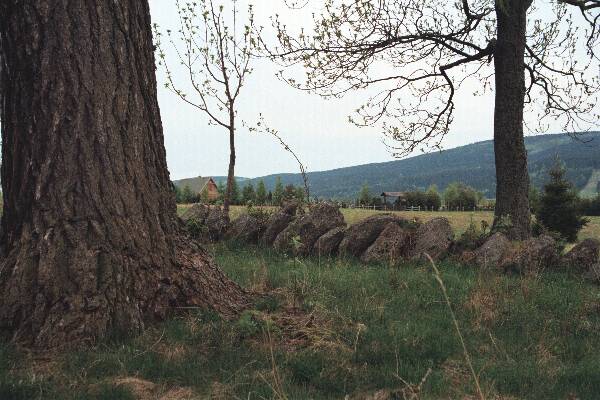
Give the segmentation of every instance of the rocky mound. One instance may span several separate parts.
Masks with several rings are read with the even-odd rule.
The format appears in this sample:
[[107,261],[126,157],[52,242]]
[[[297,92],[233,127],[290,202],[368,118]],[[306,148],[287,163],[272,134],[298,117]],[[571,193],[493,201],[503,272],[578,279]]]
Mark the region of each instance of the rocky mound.
[[298,204],[294,202],[290,202],[283,205],[279,210],[279,211],[271,215],[268,220],[262,237],[262,241],[265,245],[270,246],[272,245],[276,238],[290,223],[294,219],[298,206]]
[[387,224],[384,229],[372,245],[370,245],[361,257],[362,261],[367,263],[374,262],[379,262],[393,264],[405,257],[411,244],[412,240],[411,232],[407,229],[403,228],[396,222],[392,222]]
[[247,214],[243,214],[232,222],[230,227],[226,235],[227,239],[249,243],[254,244],[258,243],[261,234],[264,229],[264,224],[257,218]]
[[332,229],[320,237],[315,243],[313,247],[313,255],[328,256],[337,254],[339,246],[343,239],[345,235],[346,228],[341,226]]
[[310,208],[307,213],[298,217],[293,221],[282,231],[277,236],[273,245],[275,249],[286,252],[290,252],[296,255],[300,255],[305,256],[311,253],[314,245],[322,235],[335,228],[345,226],[344,217],[336,206],[329,203],[318,203]]
[[340,244],[339,249],[340,254],[352,255],[359,258],[367,249],[371,245],[372,245],[389,223],[395,223],[401,226],[407,226],[410,224],[407,220],[391,214],[380,214],[371,216],[350,226],[347,230],[344,238]]
[[433,218],[417,228],[414,239],[414,245],[409,251],[409,257],[415,259],[422,258],[425,253],[429,255],[432,259],[437,260],[446,256],[452,244],[454,238],[454,234],[451,226],[449,222],[446,218]]

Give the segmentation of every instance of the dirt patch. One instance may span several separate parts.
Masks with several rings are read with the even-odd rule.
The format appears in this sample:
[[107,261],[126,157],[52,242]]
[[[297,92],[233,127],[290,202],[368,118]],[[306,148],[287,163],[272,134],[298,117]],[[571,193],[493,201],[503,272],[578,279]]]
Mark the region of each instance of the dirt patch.
[[465,308],[474,314],[472,325],[475,330],[489,329],[496,323],[499,317],[499,304],[501,301],[502,294],[498,288],[501,287],[501,281],[497,278],[492,281],[493,282],[478,285],[472,290],[465,305]]
[[213,382],[211,386],[210,394],[209,398],[212,400],[227,400],[235,397],[232,389],[230,386],[223,384],[219,382]]
[[159,343],[154,349],[155,352],[159,354],[167,360],[172,361],[178,361],[183,359],[188,352],[188,350],[185,345],[171,343],[167,344],[163,343]]
[[142,379],[134,377],[125,377],[121,378],[117,378],[114,382],[115,386],[121,386],[127,388],[133,395],[137,400],[153,400],[157,399],[157,392],[158,388],[156,384],[152,382]]
[[168,389],[165,389],[158,385],[150,381],[135,377],[122,377],[114,380],[115,385],[127,388],[137,400],[192,400],[199,399],[190,388],[181,387]]
[[200,397],[196,396],[190,388],[176,388],[168,391],[159,397],[159,400],[193,400],[200,399]]
[[445,377],[451,384],[452,388],[459,388],[463,387],[468,384],[472,381],[472,377],[468,368],[465,364],[464,360],[447,359],[441,366],[441,368]]
[[279,348],[283,348],[288,351],[294,351],[304,348],[310,348],[338,352],[351,352],[352,348],[344,341],[340,334],[340,330],[355,330],[354,324],[350,321],[340,320],[339,315],[333,315],[319,306],[309,311],[302,309],[297,298],[292,291],[286,288],[280,288],[264,293],[278,299],[280,306],[274,311],[253,311],[253,318],[261,321],[261,325],[270,329],[257,339],[256,345],[261,346],[273,344]]
[[290,351],[307,347],[346,352],[352,350],[340,338],[338,332],[331,319],[318,310],[314,310],[308,313],[296,307],[286,307],[278,312],[268,316],[278,328],[280,330],[279,345]]

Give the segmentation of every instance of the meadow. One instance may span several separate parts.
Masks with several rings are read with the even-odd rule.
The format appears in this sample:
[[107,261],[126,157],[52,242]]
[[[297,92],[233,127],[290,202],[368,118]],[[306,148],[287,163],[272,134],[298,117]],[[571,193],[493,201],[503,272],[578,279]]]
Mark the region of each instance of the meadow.
[[[92,400],[185,399],[469,399],[477,398],[474,380],[441,287],[427,264],[415,263],[393,268],[385,265],[363,265],[352,259],[297,259],[257,247],[223,243],[209,247],[219,264],[231,278],[258,296],[253,307],[229,322],[210,312],[195,309],[149,329],[136,338],[113,338],[86,350],[69,350],[54,354],[27,352],[6,343],[0,345],[0,399],[88,399]],[[548,271],[542,276],[507,276],[446,262],[438,266],[484,398],[491,399],[595,399],[600,391],[600,289],[562,271]]]

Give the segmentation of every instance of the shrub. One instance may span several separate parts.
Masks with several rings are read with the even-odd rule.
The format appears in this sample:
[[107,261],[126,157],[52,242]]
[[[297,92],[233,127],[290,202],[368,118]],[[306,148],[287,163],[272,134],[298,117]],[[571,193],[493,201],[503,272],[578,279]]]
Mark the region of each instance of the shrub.
[[478,204],[482,198],[482,194],[474,189],[461,183],[453,183],[448,186],[444,192],[444,199],[447,207],[452,210],[455,209],[474,209]]
[[272,213],[272,212],[265,208],[259,207],[254,207],[251,203],[247,205],[246,212],[249,216],[251,216],[255,218],[259,221],[259,223],[263,225],[267,223],[268,220]]
[[365,182],[361,188],[357,199],[358,205],[366,206],[371,205],[372,198],[369,187]]
[[544,186],[544,190],[540,199],[539,209],[536,215],[538,222],[550,231],[557,232],[565,239],[570,242],[576,241],[578,233],[588,221],[583,215],[580,205],[580,200],[572,185],[565,177],[565,171],[558,159],[549,172],[550,177],[550,181]]
[[442,200],[441,202],[441,197],[435,185],[432,185],[425,193],[425,206],[429,209],[437,211],[441,206]]
[[186,228],[188,232],[193,238],[198,239],[202,239],[208,237],[208,227],[202,222],[196,219],[192,218],[186,222]]
[[600,193],[595,198],[589,199],[580,199],[580,209],[582,214],[588,216],[600,216]]
[[253,186],[251,183],[247,183],[244,187],[242,191],[242,198],[241,200],[242,204],[246,204],[253,203],[256,201],[256,194]]
[[531,184],[530,183],[529,196],[529,201],[530,209],[531,213],[536,214],[538,211],[540,207],[540,192],[536,187]]
[[480,228],[474,221],[472,216],[469,226],[467,228],[455,242],[453,248],[456,253],[461,253],[467,250],[471,251],[474,250],[482,245],[487,237],[487,230],[489,227],[486,221],[481,221]]
[[425,192],[419,190],[407,192],[405,198],[398,198],[396,201],[396,206],[402,206],[405,199],[406,205],[414,207],[420,207],[426,210],[433,210],[437,211],[441,206],[441,198],[434,184]]

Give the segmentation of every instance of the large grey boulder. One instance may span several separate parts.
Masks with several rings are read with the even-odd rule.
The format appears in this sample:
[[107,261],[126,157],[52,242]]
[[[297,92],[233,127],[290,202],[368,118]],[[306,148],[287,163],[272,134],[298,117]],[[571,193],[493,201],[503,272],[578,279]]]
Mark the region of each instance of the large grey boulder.
[[342,241],[339,247],[339,253],[345,255],[351,255],[360,257],[369,246],[374,243],[381,233],[389,223],[394,222],[402,226],[408,226],[409,222],[403,218],[390,214],[378,214],[367,218],[352,225],[348,228]]
[[548,235],[541,235],[541,236],[529,239],[517,245],[512,253],[501,265],[506,272],[516,272],[530,274],[538,273],[547,268],[555,266],[559,263],[559,256],[555,239]]
[[510,241],[503,233],[497,232],[490,236],[481,247],[474,251],[474,260],[477,265],[483,267],[497,267],[503,264],[506,258],[510,256],[512,252],[512,245]]
[[321,236],[315,243],[313,247],[313,254],[320,256],[328,256],[336,254],[338,250],[340,244],[343,239],[345,234],[346,228],[342,226],[332,229]]
[[574,270],[582,272],[586,272],[590,270],[590,268],[598,263],[599,259],[600,241],[591,238],[584,240],[571,249],[568,253],[563,256],[561,260],[561,264]]
[[256,217],[247,214],[243,214],[232,222],[226,235],[227,239],[243,242],[254,244],[258,242],[260,235],[264,228],[264,224]]
[[210,209],[207,205],[196,203],[187,209],[180,217],[181,221],[187,222],[191,220],[201,224],[205,222],[205,221],[208,216]]
[[295,200],[290,200],[292,201],[286,201],[281,205],[280,210],[282,212],[291,215],[295,215],[299,212],[301,211],[300,203],[299,202]]
[[563,256],[560,264],[581,274],[585,278],[596,283],[600,282],[600,261],[599,257],[600,247],[600,241],[590,238],[584,240],[571,249],[568,253]]
[[590,266],[589,270],[584,274],[585,278],[595,283],[600,283],[600,262]]
[[207,228],[208,234],[209,239],[213,241],[217,241],[223,238],[229,227],[230,221],[227,213],[220,208],[216,207],[210,209],[206,218],[205,223]]
[[262,241],[265,245],[270,246],[272,245],[276,238],[289,224],[293,220],[297,210],[298,204],[294,202],[285,203],[278,211],[271,215],[267,221],[265,229],[262,237]]
[[310,253],[319,237],[336,227],[345,226],[344,218],[337,206],[324,202],[312,206],[307,213],[299,216],[293,221],[282,231],[277,236],[273,244],[274,248],[280,251],[290,252],[296,255],[306,256]]
[[446,218],[439,217],[428,221],[417,228],[414,238],[414,246],[409,251],[409,257],[415,259],[423,258],[426,252],[432,259],[437,260],[442,258],[447,255],[454,238],[454,233],[450,224]]
[[361,257],[362,261],[367,263],[376,262],[380,262],[393,264],[400,260],[405,256],[412,237],[411,233],[408,229],[402,228],[398,223],[392,222],[387,224],[384,229],[372,245],[368,247]]

